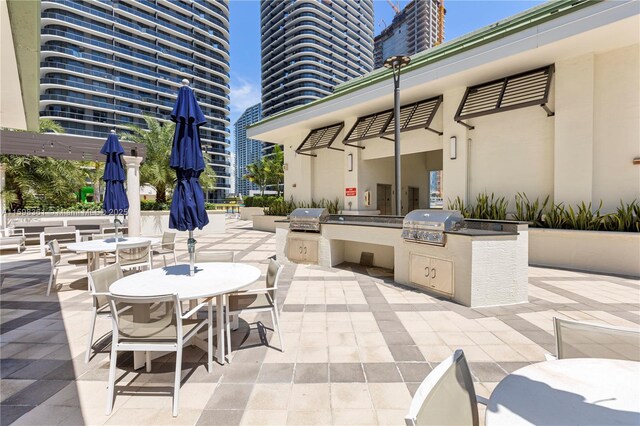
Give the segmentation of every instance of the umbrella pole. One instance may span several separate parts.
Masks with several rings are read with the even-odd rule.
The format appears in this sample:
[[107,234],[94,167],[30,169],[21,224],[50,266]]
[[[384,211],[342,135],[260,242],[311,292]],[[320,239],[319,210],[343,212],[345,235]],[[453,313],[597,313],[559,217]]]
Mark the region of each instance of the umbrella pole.
[[187,244],[188,248],[190,263],[190,268],[189,270],[190,276],[194,276],[195,251],[196,240],[193,237],[193,231],[189,229],[189,236]]
[[115,214],[114,217],[114,228],[115,238],[116,244],[118,241],[118,222],[119,222],[117,218],[117,214]]

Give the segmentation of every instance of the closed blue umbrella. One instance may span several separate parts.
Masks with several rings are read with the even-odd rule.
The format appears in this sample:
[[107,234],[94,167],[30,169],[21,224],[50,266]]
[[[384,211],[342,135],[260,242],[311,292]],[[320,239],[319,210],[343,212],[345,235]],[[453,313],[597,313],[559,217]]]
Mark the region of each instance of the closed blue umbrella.
[[129,203],[124,186],[125,174],[122,166],[121,155],[125,153],[115,133],[115,130],[112,130],[100,152],[106,156],[105,170],[103,176],[105,183],[105,193],[103,201],[103,209],[105,214],[110,215],[115,215],[114,223],[116,236],[116,240],[118,233],[117,226],[119,222],[117,218],[118,213],[125,215],[128,213]]
[[169,227],[181,231],[189,231],[188,249],[190,256],[190,274],[194,275],[195,240],[192,235],[195,228],[201,229],[210,222],[205,207],[204,194],[199,181],[199,177],[205,166],[200,143],[199,132],[199,127],[207,122],[196,100],[192,90],[188,86],[188,80],[182,80],[183,87],[179,89],[178,97],[170,118],[176,123],[173,145],[170,160],[170,166],[176,171],[177,183],[174,191],[170,210]]

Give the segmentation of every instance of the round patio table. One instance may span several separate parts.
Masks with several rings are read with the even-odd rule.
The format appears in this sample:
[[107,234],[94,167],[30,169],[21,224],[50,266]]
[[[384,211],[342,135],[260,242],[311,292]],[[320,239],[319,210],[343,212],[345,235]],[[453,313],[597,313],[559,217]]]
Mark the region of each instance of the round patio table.
[[[219,262],[220,263],[195,263],[195,276],[189,276],[189,264],[181,264],[139,272],[122,278],[111,285],[109,290],[113,295],[141,297],[171,294],[177,294],[180,300],[187,301],[216,297],[217,311],[216,325],[218,352],[216,357],[219,363],[224,364],[224,334],[223,330],[224,318],[224,295],[240,290],[252,284],[260,277],[261,273],[259,269],[248,264]],[[144,352],[135,352],[134,357],[134,368],[141,368],[144,364]],[[209,335],[208,346],[202,348],[210,354],[212,342],[212,330],[209,329]],[[211,372],[212,356],[208,355],[208,367]],[[136,315],[146,315],[143,311]]]
[[152,237],[117,237],[117,241],[115,237],[110,237],[99,240],[93,240],[67,244],[67,249],[79,253],[85,252],[87,255],[87,269],[89,272],[99,268],[99,258],[100,253],[112,253],[116,251],[117,244],[128,243],[137,243],[149,241],[151,245],[159,243],[161,239]]
[[505,425],[583,425],[640,424],[640,362],[594,358],[592,359],[566,359],[543,362],[530,365],[513,372],[500,382],[491,395],[486,411],[485,422],[486,426]]

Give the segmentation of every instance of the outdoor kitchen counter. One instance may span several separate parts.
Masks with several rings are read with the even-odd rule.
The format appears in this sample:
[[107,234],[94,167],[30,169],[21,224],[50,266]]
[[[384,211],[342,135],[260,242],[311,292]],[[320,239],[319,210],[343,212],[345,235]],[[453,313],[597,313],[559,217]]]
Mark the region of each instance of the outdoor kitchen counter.
[[475,307],[505,305],[527,302],[528,231],[527,223],[467,220],[464,228],[454,231],[445,231],[445,246],[440,246],[402,239],[402,223],[391,223],[393,218],[375,223],[367,220],[337,220],[332,214],[327,222],[321,224],[320,232],[298,232],[290,231],[286,222],[278,223],[276,229],[276,247],[278,260],[316,264],[330,267],[345,262],[361,263],[372,257],[373,265],[394,270],[394,282],[451,299],[466,306]]

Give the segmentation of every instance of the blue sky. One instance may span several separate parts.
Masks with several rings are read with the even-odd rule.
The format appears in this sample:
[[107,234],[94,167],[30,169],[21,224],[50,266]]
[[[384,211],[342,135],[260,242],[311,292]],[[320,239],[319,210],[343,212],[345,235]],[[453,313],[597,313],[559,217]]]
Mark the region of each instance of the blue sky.
[[[260,102],[260,43],[259,0],[230,0],[231,83],[231,126],[246,108]],[[480,0],[445,0],[446,15],[445,22],[445,41],[451,40],[472,31],[535,6],[544,1]],[[382,20],[390,25],[394,12],[386,0],[374,0],[375,30],[376,36],[383,28]],[[402,9],[410,0],[393,1]]]

